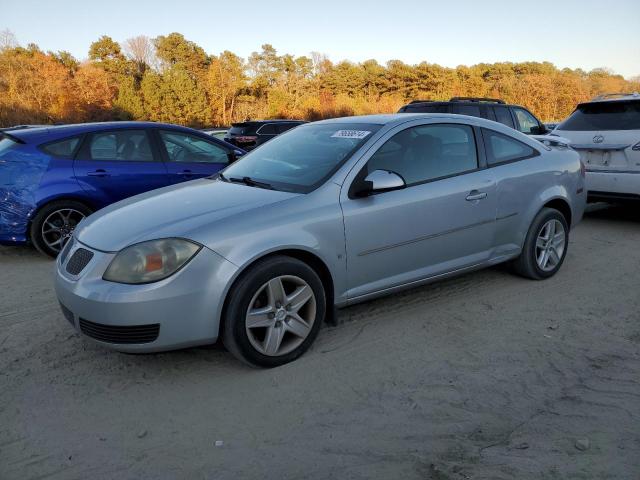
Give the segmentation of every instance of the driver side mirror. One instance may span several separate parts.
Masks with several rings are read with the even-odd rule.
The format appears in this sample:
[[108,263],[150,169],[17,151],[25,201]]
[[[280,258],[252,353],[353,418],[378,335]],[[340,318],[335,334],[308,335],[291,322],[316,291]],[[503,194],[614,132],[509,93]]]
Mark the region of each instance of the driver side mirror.
[[406,184],[403,178],[395,172],[384,170],[376,170],[368,174],[365,179],[361,181],[354,193],[357,197],[362,197],[374,194],[405,188]]

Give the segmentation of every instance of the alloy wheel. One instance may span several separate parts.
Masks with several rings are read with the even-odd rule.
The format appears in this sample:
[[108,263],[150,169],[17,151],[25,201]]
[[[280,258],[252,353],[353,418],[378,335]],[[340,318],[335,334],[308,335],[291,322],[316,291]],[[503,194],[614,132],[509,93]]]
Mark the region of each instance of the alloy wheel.
[[71,237],[77,225],[86,216],[81,212],[72,208],[63,208],[55,211],[48,215],[42,224],[41,233],[42,239],[47,246],[56,253],[61,251],[64,246]]
[[563,256],[565,248],[565,240],[566,236],[563,224],[558,219],[551,219],[544,224],[541,229],[536,240],[535,250],[536,260],[538,267],[546,272],[554,270],[560,262]]
[[246,333],[251,344],[259,353],[269,356],[279,356],[287,354],[301,345],[311,332],[316,316],[316,298],[310,285],[304,280],[299,277],[291,275],[282,275],[274,278],[263,284],[254,295],[250,302],[245,318]]

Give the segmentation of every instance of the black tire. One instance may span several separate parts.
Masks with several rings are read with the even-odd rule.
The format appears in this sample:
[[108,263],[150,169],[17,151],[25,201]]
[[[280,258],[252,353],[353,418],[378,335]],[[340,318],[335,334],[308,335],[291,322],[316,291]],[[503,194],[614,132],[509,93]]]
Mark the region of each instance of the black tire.
[[[47,242],[43,234],[43,227],[44,223],[50,216],[56,212],[70,209],[78,212],[86,217],[92,213],[92,210],[84,204],[80,202],[72,200],[58,200],[50,203],[41,208],[35,216],[32,221],[29,234],[31,242],[36,248],[40,252],[53,258],[56,258],[63,246],[62,241],[60,248],[51,247]],[[74,215],[68,228],[64,226],[65,232],[69,230],[72,232],[76,225],[78,215]]]
[[[252,366],[269,368],[279,366],[290,362],[296,359],[304,353],[314,341],[325,318],[326,310],[326,295],[321,281],[316,272],[305,263],[291,257],[278,255],[261,260],[244,272],[231,288],[223,315],[221,327],[222,339],[225,346],[236,358]],[[245,327],[245,318],[252,299],[265,283],[282,275],[299,277],[310,286],[315,297],[315,317],[309,333],[302,343],[296,348],[289,352],[278,356],[271,356],[263,354],[252,345]]]
[[[522,252],[520,256],[512,262],[512,266],[515,272],[524,277],[536,280],[542,280],[551,277],[557,273],[565,259],[568,248],[569,240],[569,227],[565,218],[561,212],[552,208],[543,208],[536,216],[532,222],[526,237]],[[543,270],[538,264],[536,257],[536,242],[544,226],[551,220],[555,220],[559,221],[564,229],[564,247],[558,263],[551,270]]]

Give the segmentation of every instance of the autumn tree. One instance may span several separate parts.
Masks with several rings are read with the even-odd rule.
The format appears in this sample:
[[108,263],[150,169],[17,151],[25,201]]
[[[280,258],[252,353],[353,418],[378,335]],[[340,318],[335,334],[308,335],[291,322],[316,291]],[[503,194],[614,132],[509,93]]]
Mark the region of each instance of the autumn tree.
[[149,37],[142,35],[130,38],[125,41],[123,46],[123,50],[127,58],[128,58],[135,64],[137,76],[141,79],[145,71],[156,64],[155,48],[152,41]]
[[79,62],[68,51],[43,52],[34,43],[20,48],[12,32],[0,31],[0,126],[22,123],[37,123],[126,119],[162,121],[194,126],[229,123],[240,120],[279,117],[317,119],[338,116],[396,111],[406,102],[417,99],[445,100],[455,96],[487,96],[526,106],[543,120],[559,120],[567,116],[577,104],[601,93],[640,90],[640,79],[627,80],[604,68],[587,71],[579,69],[559,69],[549,62],[502,62],[450,68],[427,62],[412,65],[399,60],[392,60],[383,65],[372,59],[359,63],[346,61],[332,62],[323,54],[313,51],[309,57],[278,53],[272,45],[264,44],[245,61],[228,50],[211,57],[196,43],[175,32],[150,39],[144,36],[129,38],[121,45],[110,37],[104,35],[90,45],[87,61]]
[[229,51],[224,51],[218,56],[212,56],[208,71],[208,91],[210,104],[218,122],[223,125],[227,125],[229,121],[233,118],[236,101],[242,90],[246,85],[247,78],[245,74],[245,67],[241,58]]

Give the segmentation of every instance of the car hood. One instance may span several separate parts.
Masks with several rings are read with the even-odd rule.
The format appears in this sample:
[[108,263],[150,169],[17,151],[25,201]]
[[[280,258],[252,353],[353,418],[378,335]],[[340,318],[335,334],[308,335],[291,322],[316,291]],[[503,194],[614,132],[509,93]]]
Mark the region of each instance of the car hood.
[[82,221],[76,230],[75,236],[80,242],[98,250],[110,252],[118,251],[129,245],[158,238],[181,237],[204,243],[204,231],[208,230],[213,223],[249,210],[257,209],[300,195],[294,193],[275,191],[209,179],[201,179],[148,192],[116,203],[99,211]]

